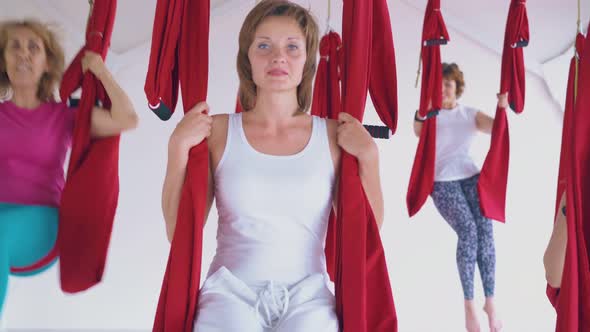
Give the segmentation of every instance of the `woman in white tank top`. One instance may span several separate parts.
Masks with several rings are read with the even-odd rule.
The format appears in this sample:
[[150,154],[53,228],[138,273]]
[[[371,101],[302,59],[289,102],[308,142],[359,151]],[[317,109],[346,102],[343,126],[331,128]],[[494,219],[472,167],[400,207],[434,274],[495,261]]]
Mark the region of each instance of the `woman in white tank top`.
[[[479,267],[486,299],[484,310],[488,316],[490,332],[500,332],[502,324],[496,312],[494,301],[495,281],[495,266],[496,260],[492,221],[481,214],[477,189],[479,170],[468,153],[476,132],[492,133],[493,119],[482,112],[457,102],[463,91],[465,83],[462,72],[456,64],[443,64],[443,105],[437,117],[436,132],[435,175],[433,192],[431,194],[435,206],[441,215],[458,235],[456,261],[464,295],[466,328],[468,332],[480,332],[474,300],[474,279],[475,265]],[[422,128],[422,120],[416,117],[414,124],[415,133],[419,136]],[[498,95],[498,103],[507,106],[507,95]]]
[[216,254],[200,291],[195,331],[338,331],[339,323],[335,311],[334,296],[328,287],[324,248],[328,219],[336,190],[341,148],[358,158],[362,183],[379,225],[383,222],[383,201],[379,176],[378,153],[375,143],[359,121],[347,114],[341,113],[338,121],[322,119],[308,114],[312,96],[312,82],[315,74],[318,45],[318,27],[310,13],[298,5],[283,0],[261,1],[249,14],[240,31],[238,59],[239,97],[244,113],[209,116],[207,103],[201,103],[185,115],[170,138],[168,166],[163,192],[163,207],[169,240],[173,236],[182,184],[184,179],[189,149],[207,137],[210,151],[210,167],[207,216],[214,197],[219,214]]

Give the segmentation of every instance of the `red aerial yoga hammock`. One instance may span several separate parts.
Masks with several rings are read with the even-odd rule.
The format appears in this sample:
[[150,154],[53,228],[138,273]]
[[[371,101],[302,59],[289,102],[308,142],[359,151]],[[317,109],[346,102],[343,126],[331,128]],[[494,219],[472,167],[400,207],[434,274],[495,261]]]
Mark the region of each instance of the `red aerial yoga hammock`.
[[312,107],[311,108],[312,114],[323,118],[336,119],[338,113],[341,108],[340,73],[342,62],[342,43],[341,38],[335,31],[330,31],[321,39],[319,47],[320,59],[316,72]]
[[[491,145],[482,168],[478,182],[478,190],[482,214],[490,219],[505,222],[505,208],[509,158],[509,130],[505,108],[497,106],[491,137]],[[529,27],[525,0],[512,0],[507,19],[502,57],[501,81],[500,94],[508,93],[508,101],[511,109],[519,115],[523,110],[525,94],[525,73],[523,51],[523,47],[527,46],[529,41]]]
[[105,263],[119,193],[118,168],[119,136],[95,140],[90,140],[90,116],[97,99],[106,108],[110,108],[110,101],[102,85],[90,72],[82,73],[81,59],[87,50],[101,54],[104,60],[108,51],[116,12],[116,0],[94,0],[86,30],[86,44],[79,52],[64,74],[60,90],[61,99],[65,101],[78,88],[82,87],[82,95],[76,116],[73,137],[73,143],[65,186],[62,195],[59,211],[59,230],[56,246],[46,258],[32,266],[10,270],[18,273],[34,270],[45,265],[59,255],[61,287],[65,292],[78,292],[89,288],[101,281]]
[[[397,331],[397,319],[385,259],[378,228],[364,192],[358,174],[358,161],[354,157],[342,151],[338,198],[340,202],[337,213],[336,230],[335,282],[336,292],[336,308],[344,331]],[[388,9],[385,0],[352,0],[344,2],[342,23],[343,63],[341,74],[342,84],[342,110],[362,121],[367,95],[367,88],[371,89],[371,97],[382,121],[395,131],[397,108],[395,62]]]
[[555,211],[554,218],[557,218],[559,211],[558,211],[562,194],[566,191],[567,172],[570,156],[569,150],[571,143],[571,129],[573,118],[573,111],[575,104],[577,89],[578,72],[579,60],[583,52],[585,37],[582,33],[578,33],[575,40],[575,53],[570,62],[568,78],[563,122],[559,169],[557,187]]
[[426,9],[423,26],[421,50],[421,59],[423,67],[422,75],[420,104],[418,113],[422,118],[427,117],[422,128],[412,170],[406,200],[410,217],[415,215],[426,201],[433,189],[435,162],[436,136],[436,116],[442,107],[442,68],[440,50],[440,45],[445,45],[450,39],[440,9],[440,0],[429,0]]
[[[372,65],[369,89],[374,104],[382,120],[394,132],[397,118],[397,90],[395,58],[388,11],[383,2],[374,4],[373,13],[379,13],[380,17],[374,16],[374,30],[386,28],[387,34],[385,38],[373,33],[373,40],[369,47],[374,50],[381,48],[382,52],[371,52]],[[335,119],[342,108],[340,85],[341,75],[343,71],[343,55],[342,42],[339,35],[333,31],[322,38],[320,45],[320,61],[316,77],[312,110],[312,114]],[[337,276],[336,270],[337,246],[337,226],[342,224],[337,220],[333,211],[329,219],[328,235],[326,239],[326,252],[328,271],[334,281]],[[371,126],[365,126],[373,136],[384,137],[372,131],[375,127]],[[342,313],[346,321],[348,317],[346,313]],[[379,244],[377,251],[383,250]],[[368,238],[368,243],[375,241]],[[368,208],[368,202],[365,203]]]
[[557,195],[556,214],[561,212],[557,210],[561,195],[565,192],[566,196],[567,240],[565,260],[560,290],[547,286],[547,294],[557,313],[556,332],[575,332],[590,331],[590,208],[590,181],[587,176],[590,172],[590,141],[588,134],[590,130],[589,96],[590,80],[590,49],[584,45],[589,42],[583,35],[578,34],[576,40],[576,56],[571,60],[563,128]]
[[[567,86],[562,132],[562,136],[558,177],[556,196],[556,201],[554,219],[555,221],[560,212],[559,208],[562,195],[566,192],[566,186],[570,165],[570,155],[569,151],[571,146],[571,132],[573,117],[573,111],[575,104],[578,76],[579,60],[583,52],[584,39],[584,35],[578,32],[575,42],[575,53],[570,62]],[[557,305],[559,290],[547,285],[547,295],[551,303],[555,306]]]
[[[208,48],[210,4],[209,0],[157,0],[149,66],[145,86],[146,95],[151,108],[161,119],[168,119],[172,115],[177,101],[179,83],[182,87],[182,97],[185,113],[199,102],[205,100],[207,95],[208,69]],[[207,142],[205,141],[190,150],[185,181],[182,190],[177,221],[168,262],[161,290],[153,331],[192,331],[197,303],[201,271],[203,226],[205,215],[209,162]]]
[[[343,153],[339,197],[341,202],[336,236],[328,234],[329,238],[337,239],[333,261],[337,298],[337,309],[344,331],[397,331],[397,321],[385,259],[376,223],[361,186],[356,159]],[[176,101],[179,77],[185,111],[206,98],[208,55],[209,1],[159,0],[156,9],[150,66],[146,80],[145,91],[154,112],[163,119],[170,118]],[[388,12],[385,0],[346,0],[344,4],[344,27],[343,110],[360,119],[365,105],[367,89],[370,85],[372,97],[381,118],[391,129],[395,130],[397,109],[395,62]],[[153,331],[192,331],[195,314],[200,281],[202,246],[202,229],[204,218],[208,168],[208,151],[205,141],[191,150],[179,208],[178,219],[154,324]],[[369,71],[369,61],[377,70]],[[379,52],[371,52],[372,48],[381,48]],[[192,13],[189,21],[186,13]]]

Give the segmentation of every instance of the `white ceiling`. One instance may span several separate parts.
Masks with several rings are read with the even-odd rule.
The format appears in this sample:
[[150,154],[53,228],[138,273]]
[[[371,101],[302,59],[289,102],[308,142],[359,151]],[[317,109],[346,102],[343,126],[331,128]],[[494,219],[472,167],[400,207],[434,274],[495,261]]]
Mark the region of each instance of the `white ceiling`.
[[[531,36],[531,42],[527,51],[527,56],[531,55],[540,62],[544,62],[558,55],[569,47],[576,33],[577,7],[577,0],[528,0],[527,7]],[[510,0],[499,0],[441,0],[441,8],[447,24],[460,31],[474,40],[491,49],[499,50],[501,46]],[[583,22],[588,22],[590,3],[582,0],[582,16]],[[399,0],[423,10],[426,4],[426,0]],[[587,23],[582,23],[585,31]]]
[[[0,0],[0,18],[3,16],[18,17],[14,10],[22,12],[25,17],[35,16],[49,22],[57,22],[61,28],[67,31],[69,37],[82,43],[84,30],[89,10],[88,1],[82,0],[75,1],[71,0]],[[156,4],[157,0],[119,0],[117,4],[117,14],[112,41],[112,50],[119,54],[137,47],[149,41],[151,36]],[[211,5],[214,10],[230,0],[211,0]]]
[[[577,1],[529,0],[527,5],[531,30],[531,42],[526,51],[529,69],[538,74],[540,73],[540,64],[559,55],[570,46],[576,31]],[[509,0],[441,0],[443,13],[448,26],[468,38],[493,52],[500,53]],[[83,33],[88,11],[88,2],[84,0],[0,0],[0,17],[25,17],[36,16],[45,21],[55,22],[65,31],[72,42],[81,44],[83,40]],[[112,51],[119,55],[150,42],[156,0],[118,0],[117,18],[112,41]],[[212,0],[213,20],[216,15],[250,3],[254,6],[255,0]],[[390,11],[395,20],[395,9],[397,5],[404,4],[414,8],[421,19],[427,0],[389,0]],[[296,1],[302,3],[308,2],[312,9],[326,7],[327,0]],[[587,22],[590,4],[587,0],[582,4],[583,22]],[[394,39],[399,35],[403,31],[394,31]]]

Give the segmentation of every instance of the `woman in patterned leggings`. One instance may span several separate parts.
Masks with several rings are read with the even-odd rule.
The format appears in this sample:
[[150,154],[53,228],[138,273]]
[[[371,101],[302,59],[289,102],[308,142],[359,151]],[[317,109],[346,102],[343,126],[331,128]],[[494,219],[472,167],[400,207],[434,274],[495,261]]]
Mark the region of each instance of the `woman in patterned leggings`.
[[[484,310],[488,314],[490,331],[499,332],[503,325],[497,316],[493,300],[495,283],[495,251],[492,222],[481,214],[477,189],[479,170],[469,155],[469,150],[476,132],[492,133],[493,118],[473,108],[459,104],[457,100],[461,95],[465,86],[463,74],[457,65],[443,63],[443,106],[437,118],[436,139],[435,179],[433,191],[431,195],[438,211],[458,236],[456,259],[465,301],[466,329],[470,332],[479,332],[480,328],[474,303],[474,288],[473,284],[476,264],[479,268],[486,299]],[[422,120],[416,116],[414,124],[415,133],[419,136],[422,128]],[[507,95],[498,95],[498,104],[507,105]]]

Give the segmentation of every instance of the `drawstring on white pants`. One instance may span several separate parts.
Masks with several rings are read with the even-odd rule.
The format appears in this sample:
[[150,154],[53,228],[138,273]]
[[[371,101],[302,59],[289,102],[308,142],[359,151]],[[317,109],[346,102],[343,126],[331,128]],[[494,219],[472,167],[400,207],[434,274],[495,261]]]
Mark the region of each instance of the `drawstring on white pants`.
[[262,326],[270,329],[275,328],[281,321],[288,309],[290,296],[287,288],[282,285],[275,285],[271,279],[266,285],[258,294],[258,297],[254,308],[256,316]]

